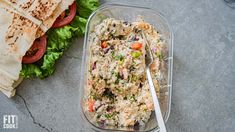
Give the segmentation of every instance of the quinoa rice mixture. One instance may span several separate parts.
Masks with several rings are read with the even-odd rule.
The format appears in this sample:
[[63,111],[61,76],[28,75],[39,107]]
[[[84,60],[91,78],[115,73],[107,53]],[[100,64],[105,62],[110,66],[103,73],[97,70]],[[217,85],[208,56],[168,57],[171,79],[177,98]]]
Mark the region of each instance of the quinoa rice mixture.
[[151,67],[151,70],[156,91],[159,95],[160,89],[157,78],[159,77],[159,64],[167,54],[167,49],[164,41],[161,36],[153,26],[140,19],[135,22],[129,22],[120,20],[116,20],[112,18],[107,18],[97,25],[94,30],[90,35],[89,39],[90,47],[90,52],[88,78],[88,86],[86,89],[86,110],[92,114],[93,120],[100,124],[119,126],[125,126],[144,125],[150,117],[151,113],[154,109],[153,103],[146,76],[145,65],[145,44],[140,31],[143,30],[150,44],[151,49],[154,56],[154,62]]

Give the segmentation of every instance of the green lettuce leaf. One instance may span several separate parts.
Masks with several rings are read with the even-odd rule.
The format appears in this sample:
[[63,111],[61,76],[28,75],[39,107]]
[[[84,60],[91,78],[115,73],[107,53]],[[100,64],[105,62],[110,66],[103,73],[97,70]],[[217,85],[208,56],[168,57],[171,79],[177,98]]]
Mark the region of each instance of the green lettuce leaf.
[[40,68],[33,64],[26,64],[28,65],[24,64],[23,64],[21,72],[21,76],[23,76],[25,78],[29,78],[33,76],[40,77],[41,79],[42,75],[42,70],[41,72]]
[[84,35],[87,21],[87,19],[92,12],[93,11],[98,7],[98,0],[87,0],[85,1],[81,0],[77,0],[78,8],[78,12],[72,23],[68,25],[61,28],[54,29],[50,29],[46,34],[47,34],[47,47],[46,52],[42,58],[39,61],[32,64],[24,64],[22,65],[22,69],[20,75],[25,78],[30,78],[34,77],[43,78],[47,77],[53,74],[55,70],[55,65],[57,60],[61,58],[61,57],[65,51],[65,50],[69,48],[73,39],[78,37],[82,37]]
[[93,11],[96,10],[99,5],[99,1],[97,0],[77,0],[78,6],[79,6],[78,11],[80,16],[84,18],[88,18]]
[[83,36],[85,33],[86,25],[87,21],[88,20],[82,17],[76,16],[72,23],[71,24],[72,27],[78,27],[79,29],[75,32],[75,36]]

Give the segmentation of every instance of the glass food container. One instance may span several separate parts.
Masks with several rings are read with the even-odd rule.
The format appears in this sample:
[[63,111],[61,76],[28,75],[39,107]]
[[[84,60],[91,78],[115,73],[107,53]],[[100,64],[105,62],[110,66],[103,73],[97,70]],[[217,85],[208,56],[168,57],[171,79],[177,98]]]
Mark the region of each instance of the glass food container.
[[102,6],[93,13],[90,17],[87,24],[85,37],[83,51],[83,59],[82,66],[81,75],[83,75],[80,79],[80,94],[81,108],[80,108],[83,113],[82,115],[84,120],[90,125],[91,129],[98,131],[146,131],[157,130],[158,126],[156,118],[153,111],[149,120],[145,126],[131,127],[127,127],[105,126],[106,125],[100,126],[96,122],[92,121],[92,117],[89,113],[85,111],[86,106],[84,101],[86,97],[86,93],[85,93],[87,82],[87,77],[89,66],[90,46],[92,46],[88,42],[90,36],[89,35],[94,29],[94,27],[100,23],[103,19],[108,18],[113,18],[132,22],[136,20],[138,16],[142,16],[145,21],[153,25],[159,32],[162,36],[165,41],[166,41],[166,45],[168,49],[168,55],[165,61],[166,63],[165,68],[161,69],[162,76],[160,81],[160,100],[161,110],[164,117],[165,123],[169,117],[171,104],[172,80],[173,55],[173,34],[171,28],[165,18],[158,12],[149,8],[144,7],[125,5],[111,4],[107,4]]

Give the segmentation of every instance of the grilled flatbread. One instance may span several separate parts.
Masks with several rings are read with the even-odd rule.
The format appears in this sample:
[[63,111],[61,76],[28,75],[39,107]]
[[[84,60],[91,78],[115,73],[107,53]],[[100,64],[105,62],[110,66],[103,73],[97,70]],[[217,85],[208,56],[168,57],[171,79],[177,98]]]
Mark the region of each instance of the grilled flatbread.
[[[3,93],[8,97],[9,97],[9,98],[14,96],[16,92],[16,89],[10,90],[10,91],[0,88],[0,91]],[[16,88],[23,80],[22,76],[21,78],[20,76],[19,79],[13,83],[13,88]]]
[[12,11],[10,12],[13,12],[17,14],[19,14],[23,16],[33,22],[38,25],[41,25],[42,23],[43,22],[30,15],[23,12],[25,11],[21,10],[18,10],[15,8],[10,4],[9,3],[9,2],[2,0],[0,0],[0,8],[2,8],[7,9]]
[[13,84],[15,81],[19,79],[19,74],[21,70],[22,66],[22,58],[25,54],[26,52],[31,46],[36,38],[36,34],[39,27],[39,26],[34,23],[28,19],[20,15],[15,13],[10,10],[4,8],[0,8],[0,17],[1,15],[0,24],[0,36],[0,84],[0,88],[10,92],[14,91]]
[[0,91],[4,94],[9,98],[13,97],[15,95],[16,91],[16,89],[11,90],[13,91],[8,91],[4,89],[1,89],[0,87]]
[[9,5],[13,7],[18,11],[24,14],[29,14],[33,17],[34,17],[39,20],[43,21],[51,15],[56,8],[56,6],[57,8],[60,2],[61,4],[61,0],[2,0],[9,4]]
[[[52,15],[54,11],[58,6],[61,2],[61,0],[3,0],[15,9],[21,14],[22,14],[26,16],[30,16],[29,21],[30,20],[33,22],[35,22],[34,20],[40,21],[41,23],[45,21],[46,19]],[[42,30],[45,32],[51,27],[49,26],[47,26],[49,27],[40,24]],[[32,17],[34,18],[32,19],[30,19]]]

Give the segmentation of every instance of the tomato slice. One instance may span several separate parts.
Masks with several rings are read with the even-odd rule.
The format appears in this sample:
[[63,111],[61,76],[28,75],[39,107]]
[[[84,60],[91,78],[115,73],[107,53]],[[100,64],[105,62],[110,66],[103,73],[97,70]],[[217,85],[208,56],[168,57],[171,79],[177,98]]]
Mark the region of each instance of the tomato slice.
[[45,35],[41,36],[42,37],[36,39],[31,47],[26,53],[22,60],[22,63],[29,64],[33,63],[37,61],[42,58],[42,57],[44,54],[46,50],[47,41],[46,36],[47,35]]
[[52,26],[53,28],[57,28],[62,27],[66,25],[70,24],[76,15],[76,2],[75,0],[73,4],[69,6],[69,13],[65,18],[65,12],[62,13],[56,20]]

